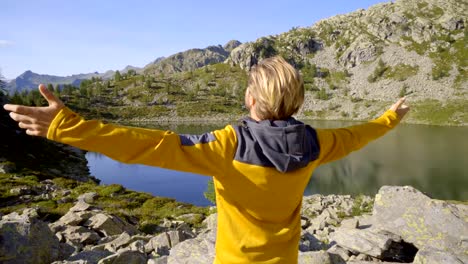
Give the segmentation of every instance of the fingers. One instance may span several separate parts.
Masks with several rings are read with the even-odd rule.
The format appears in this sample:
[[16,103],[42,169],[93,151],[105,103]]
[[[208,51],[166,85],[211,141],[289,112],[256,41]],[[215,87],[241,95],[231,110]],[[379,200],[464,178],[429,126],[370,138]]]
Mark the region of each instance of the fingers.
[[391,106],[390,110],[396,111],[399,108],[405,103],[406,99],[406,97],[403,97],[399,99],[396,103]]
[[47,101],[49,105],[63,105],[63,104],[60,99],[59,99],[50,91],[47,88],[44,84],[40,84],[39,86],[39,90],[41,94]]
[[30,107],[19,105],[5,104],[4,107],[4,109],[10,112],[14,112],[23,115],[29,115],[33,112],[34,107]]
[[31,136],[40,136],[45,137],[45,133],[43,131],[33,130],[28,129],[27,131],[26,129],[26,134],[30,135]]
[[10,117],[17,122],[31,123],[35,123],[36,120],[31,117],[26,115],[22,115],[15,112],[10,112]]

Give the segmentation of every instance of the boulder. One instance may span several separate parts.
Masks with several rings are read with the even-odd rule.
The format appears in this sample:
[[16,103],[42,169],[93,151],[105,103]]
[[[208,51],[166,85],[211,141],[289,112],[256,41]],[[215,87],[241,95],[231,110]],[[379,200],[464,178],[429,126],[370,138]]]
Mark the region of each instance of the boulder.
[[111,252],[104,250],[84,250],[70,257],[63,261],[59,261],[53,262],[53,264],[57,264],[76,263],[93,264],[97,264],[100,260],[112,254]]
[[138,251],[125,250],[125,251],[120,252],[106,257],[102,259],[97,263],[99,264],[146,264],[147,262],[147,255]]
[[186,239],[185,235],[184,234],[181,230],[174,230],[176,231],[171,231],[167,232],[169,238],[170,246],[173,247]]
[[330,264],[332,263],[329,255],[326,251],[316,251],[314,252],[300,252],[299,255],[298,260],[298,264]]
[[467,254],[462,255],[458,256],[446,251],[443,251],[429,247],[427,247],[417,252],[414,259],[413,264],[437,264],[441,263],[454,264],[459,264],[468,263],[468,258]]
[[133,226],[125,222],[117,216],[110,215],[106,213],[101,212],[94,215],[86,221],[85,225],[105,235],[103,236],[110,236],[120,234],[126,232],[132,235],[138,233],[138,230]]
[[90,244],[95,244],[100,238],[100,236],[94,231],[82,226],[67,226],[61,233],[67,241],[71,242],[74,244],[81,244],[85,245]]
[[0,173],[8,174],[9,173],[13,173],[16,169],[16,165],[14,163],[10,162],[1,162],[0,165]]
[[149,253],[153,251],[160,255],[169,255],[169,249],[171,248],[170,239],[169,235],[166,233],[162,233],[150,239],[146,244],[144,248],[146,253]]
[[25,209],[21,216],[17,213],[13,213],[4,216],[0,222],[0,263],[33,263],[37,264],[44,263],[50,263],[58,259],[59,255],[59,241],[46,223],[37,219],[37,212],[33,209]]
[[383,252],[389,249],[391,243],[395,238],[386,234],[379,234],[367,229],[361,230],[357,229],[343,228],[338,228],[334,233],[330,234],[330,240],[336,242],[336,244],[356,254],[361,253],[375,257],[381,257]]
[[[406,242],[414,244],[417,248],[421,249],[428,245],[438,250],[462,254],[468,250],[466,246],[463,249],[463,239],[468,236],[468,226],[466,223],[466,213],[464,216],[459,208],[444,201],[433,200],[414,188],[409,186],[402,187],[392,186],[383,186],[375,197],[375,201],[373,211],[373,221],[375,227],[398,235]],[[460,205],[463,207],[468,207],[467,205]]]
[[344,264],[349,258],[351,253],[347,250],[337,245],[333,245],[332,247],[327,250],[327,252],[329,255],[331,259],[333,264]]
[[77,199],[78,201],[82,201],[86,203],[93,203],[96,197],[98,197],[98,194],[95,192],[89,192],[87,193],[81,194]]
[[147,264],[167,264],[168,258],[168,256],[164,256],[160,257],[156,257],[148,259],[148,260]]
[[168,258],[168,264],[201,264],[212,263],[214,259],[215,253],[215,248],[214,241],[209,238],[209,235],[205,234],[200,234],[197,238],[185,240],[185,241],[176,245],[171,249],[170,254]]
[[299,246],[299,250],[304,252],[309,251],[315,251],[323,249],[325,246],[323,242],[322,242],[315,236],[304,230],[300,240]]

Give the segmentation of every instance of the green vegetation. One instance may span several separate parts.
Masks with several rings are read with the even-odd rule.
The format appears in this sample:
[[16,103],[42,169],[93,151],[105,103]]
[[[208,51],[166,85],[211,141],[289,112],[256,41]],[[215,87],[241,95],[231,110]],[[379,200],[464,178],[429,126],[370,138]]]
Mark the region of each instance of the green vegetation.
[[408,90],[409,86],[406,84],[404,84],[401,89],[399,93],[399,98],[403,97],[409,94],[411,94],[410,90],[409,92]]
[[206,191],[204,193],[204,197],[211,202],[211,203],[216,204],[216,195],[215,191],[214,182],[212,178],[208,183]]
[[316,92],[315,98],[318,99],[323,100],[327,100],[331,99],[332,95],[328,93],[327,92],[325,88],[321,88],[320,90]]
[[[199,207],[186,203],[178,202],[173,199],[161,197],[155,197],[147,193],[131,191],[117,184],[107,185],[99,185],[93,181],[85,182],[80,182],[69,179],[59,177],[52,180],[57,186],[71,190],[71,193],[67,196],[75,199],[80,195],[87,192],[96,192],[98,195],[92,204],[103,209],[109,213],[117,215],[129,221],[138,222],[137,226],[142,232],[152,233],[157,232],[156,227],[163,218],[170,219],[174,219],[178,216],[190,213],[195,213],[204,216],[210,214],[209,209],[204,207]],[[65,197],[61,191],[55,192],[54,197],[41,200],[34,199],[26,200],[19,200],[21,190],[17,188],[23,187],[24,192],[34,194],[44,186],[40,178],[33,175],[24,175],[0,174],[0,213],[8,214],[14,211],[20,212],[27,207],[38,207],[39,216],[44,220],[49,221],[55,221],[62,216],[73,206],[74,202],[68,202],[58,201]],[[194,227],[199,227],[204,217],[199,217],[188,223]],[[18,191],[10,191],[13,189]]]
[[392,67],[389,66],[388,68],[383,75],[383,78],[386,78],[395,80],[399,81],[403,81],[407,79],[412,76],[414,76],[418,73],[419,69],[419,66],[413,66],[405,64],[400,63]]
[[352,209],[352,216],[359,216],[364,214],[365,213],[371,213],[373,209],[373,203],[369,203],[364,201],[365,195],[359,195],[354,198],[354,201]]
[[372,74],[368,76],[368,82],[373,83],[379,80],[389,68],[383,61],[382,59],[379,59],[377,66]]
[[344,88],[345,85],[348,84],[350,75],[346,70],[344,71],[333,71],[329,72],[325,78],[325,79],[331,90],[334,90],[340,88]]
[[435,100],[427,100],[425,101],[412,103],[411,118],[428,123],[436,125],[459,124],[468,123],[468,102],[464,100],[450,100],[446,102],[443,102]]
[[[71,108],[88,118],[95,118],[111,120],[119,120],[152,119],[164,116],[181,116],[186,117],[219,114],[228,114],[241,115],[245,90],[247,83],[247,75],[245,71],[237,67],[232,67],[227,64],[219,63],[191,71],[156,76],[140,75],[131,70],[125,74],[116,72],[113,80],[104,81],[100,77],[82,81],[79,87],[64,85],[55,88],[49,85],[50,89],[58,96]],[[12,103],[30,105],[44,105],[45,102],[36,89],[30,92],[15,93],[11,98]]]
[[371,84],[381,79],[391,79],[399,81],[403,81],[417,74],[419,70],[419,66],[413,66],[401,63],[394,66],[393,67],[388,65],[381,59],[379,59],[378,63],[372,74],[368,76],[368,80]]

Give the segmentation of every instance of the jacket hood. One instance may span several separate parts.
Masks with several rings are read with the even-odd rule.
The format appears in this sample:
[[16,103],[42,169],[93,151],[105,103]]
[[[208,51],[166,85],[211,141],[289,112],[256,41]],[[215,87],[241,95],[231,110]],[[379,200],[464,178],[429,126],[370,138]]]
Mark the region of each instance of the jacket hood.
[[238,138],[238,147],[235,159],[241,162],[269,167],[274,167],[281,172],[290,172],[305,167],[308,163],[317,159],[319,155],[319,147],[315,130],[311,127],[293,118],[285,120],[268,120],[256,121],[251,118],[246,118],[242,120],[241,125],[235,128]]

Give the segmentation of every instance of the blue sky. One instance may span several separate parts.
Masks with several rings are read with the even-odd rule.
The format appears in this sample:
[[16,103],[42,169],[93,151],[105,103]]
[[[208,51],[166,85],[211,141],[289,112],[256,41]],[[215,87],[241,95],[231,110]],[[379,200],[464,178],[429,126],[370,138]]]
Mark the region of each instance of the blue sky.
[[296,26],[304,27],[312,25],[318,20],[338,14],[346,13],[384,1],[376,0],[349,1],[345,0],[312,1],[308,0],[270,1],[241,0],[237,1],[175,1],[150,1],[134,0],[130,1],[90,0],[71,1],[61,0],[3,0],[0,4],[0,70],[3,76],[11,80],[27,70],[31,70],[37,73],[63,76],[80,73],[121,69],[128,65],[141,67],[161,56],[168,56],[177,52],[193,48],[201,48],[211,45],[224,44],[233,38],[243,42],[252,41],[262,36],[282,33]]

